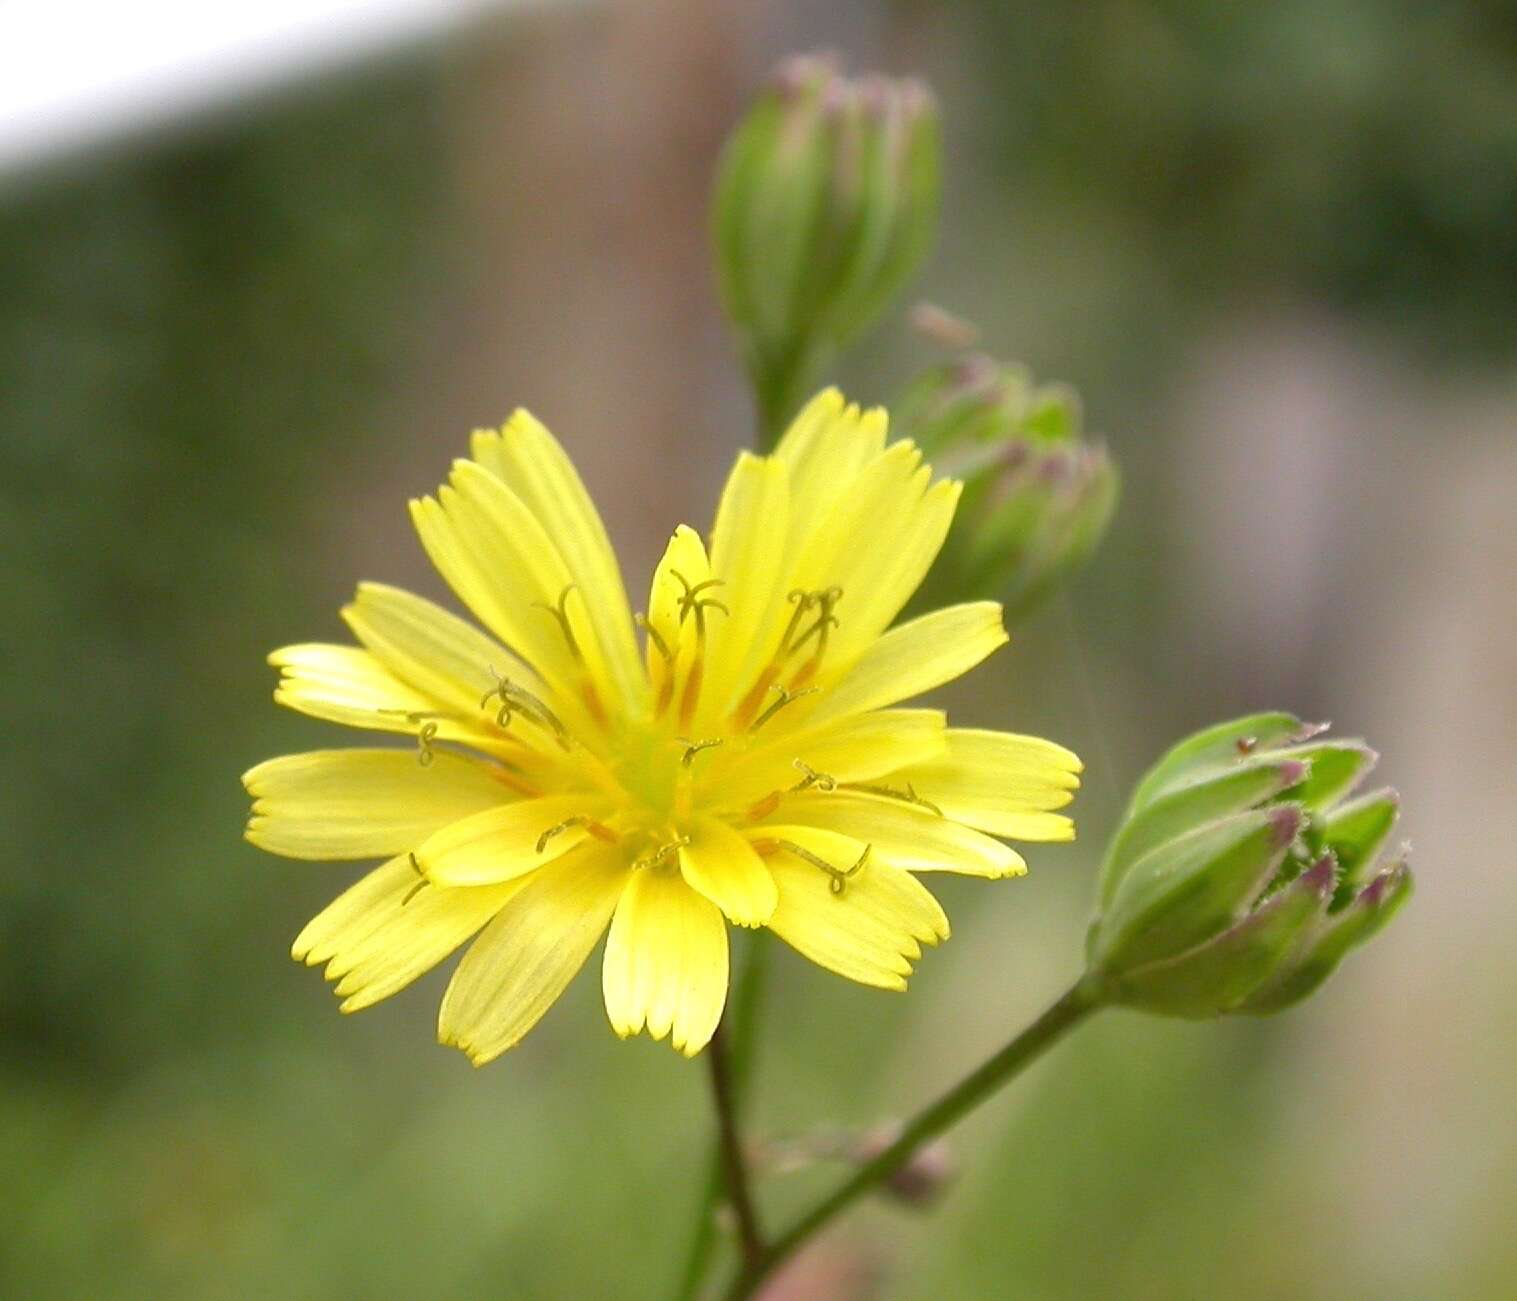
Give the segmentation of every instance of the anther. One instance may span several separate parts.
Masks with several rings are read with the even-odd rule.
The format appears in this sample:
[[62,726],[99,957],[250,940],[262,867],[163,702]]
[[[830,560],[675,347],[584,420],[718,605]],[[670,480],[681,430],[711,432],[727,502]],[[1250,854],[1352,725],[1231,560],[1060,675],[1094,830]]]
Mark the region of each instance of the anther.
[[696,755],[705,750],[715,748],[724,743],[722,738],[694,740],[678,736],[677,740],[686,747],[682,759],[682,764],[686,769],[690,768]]
[[673,660],[673,654],[666,640],[652,624],[644,613],[639,612],[633,615],[635,624],[643,630],[666,664]]
[[532,602],[533,606],[546,611],[556,619],[565,638],[571,653],[577,661],[582,661],[582,655],[573,631],[567,612],[566,602],[569,594],[577,589],[575,584],[570,583],[563,588],[556,603],[552,605],[542,602]]
[[536,852],[540,854],[544,853],[549,842],[558,835],[573,828],[582,828],[595,837],[607,843],[617,843],[618,835],[610,828],[587,815],[575,815],[543,831],[536,841]]
[[749,727],[749,732],[756,732],[772,717],[788,704],[802,697],[820,691],[819,687],[810,687],[792,693],[783,685],[776,683],[770,687],[778,695],[778,699],[765,708]]
[[791,841],[781,839],[774,842],[780,847],[818,868],[829,876],[829,890],[835,895],[842,895],[849,880],[863,869],[871,853],[872,845],[866,844],[858,860],[846,869],[839,868],[806,848]]
[[804,775],[802,780],[791,789],[792,793],[814,788],[825,793],[836,791],[838,783],[835,778],[828,774],[813,769],[802,760],[798,758],[793,761],[793,766]]
[[751,822],[757,822],[769,816],[777,810],[782,798],[782,792],[775,790],[751,806],[746,812],[746,819]]

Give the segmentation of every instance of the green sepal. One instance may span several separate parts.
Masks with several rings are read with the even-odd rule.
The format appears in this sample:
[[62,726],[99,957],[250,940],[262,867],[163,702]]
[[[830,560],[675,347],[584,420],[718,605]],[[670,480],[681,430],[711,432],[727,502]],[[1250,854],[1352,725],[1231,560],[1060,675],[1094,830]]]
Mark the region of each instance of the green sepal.
[[1308,774],[1300,787],[1290,793],[1290,798],[1297,801],[1310,810],[1325,810],[1355,787],[1366,773],[1372,769],[1378,760],[1378,755],[1361,740],[1342,740],[1317,741],[1274,750],[1273,755],[1303,760],[1308,766]]
[[1209,940],[1237,922],[1274,877],[1302,823],[1304,812],[1297,804],[1281,804],[1217,819],[1186,835],[1158,846],[1138,860],[1123,876],[1109,907],[1092,927],[1089,946],[1091,966],[1114,978],[1143,965],[1172,958]]
[[1134,970],[1112,984],[1107,994],[1112,1001],[1166,1015],[1201,1020],[1224,1014],[1237,1007],[1269,978],[1302,931],[1323,915],[1334,888],[1335,872],[1331,857],[1326,857],[1231,929],[1178,957]]
[[1313,817],[1304,835],[1314,853],[1332,853],[1340,866],[1340,887],[1334,902],[1334,911],[1346,905],[1357,893],[1391,836],[1399,817],[1399,796],[1391,788],[1381,788],[1334,807],[1325,815]]
[[1304,723],[1293,715],[1281,712],[1269,712],[1242,717],[1195,733],[1176,744],[1152,766],[1135,789],[1127,813],[1129,818],[1175,785],[1185,780],[1188,773],[1229,760],[1234,760],[1276,745],[1304,741],[1322,728]]
[[1300,953],[1284,964],[1277,977],[1258,988],[1235,1010],[1256,1015],[1271,1014],[1295,1005],[1316,990],[1332,973],[1347,953],[1379,932],[1405,903],[1413,891],[1413,878],[1405,861],[1400,859],[1375,876],[1346,907],[1322,921],[1318,930],[1302,937]]
[[1308,762],[1269,752],[1189,770],[1184,781],[1176,781],[1166,792],[1146,805],[1141,812],[1125,821],[1111,841],[1099,874],[1099,903],[1103,910],[1109,906],[1125,872],[1146,854],[1163,844],[1211,821],[1248,810],[1306,781],[1310,770]]

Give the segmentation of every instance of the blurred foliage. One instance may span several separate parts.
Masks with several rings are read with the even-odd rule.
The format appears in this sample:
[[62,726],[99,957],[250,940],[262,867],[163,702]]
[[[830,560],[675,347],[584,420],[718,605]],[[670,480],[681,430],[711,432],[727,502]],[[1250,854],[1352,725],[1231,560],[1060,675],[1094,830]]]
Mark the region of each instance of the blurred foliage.
[[[290,601],[301,513],[317,467],[357,456],[417,273],[417,236],[431,186],[414,161],[426,155],[429,87],[415,72],[270,112],[238,131],[165,146],[144,162],[106,159],[85,173],[50,179],[0,209],[0,350],[9,379],[0,424],[4,501],[0,563],[14,696],[5,740],[4,823],[10,830],[19,899],[0,916],[0,1023],[9,1044],[92,1074],[121,1070],[171,1007],[180,1033],[194,1035],[223,1014],[210,990],[236,969],[238,880],[183,850],[222,844],[240,811],[222,766],[229,737],[250,727],[248,631],[260,612]],[[134,997],[100,997],[126,970],[147,984]],[[207,945],[206,924],[231,943]]]
[[1502,0],[1433,4],[1404,0],[1287,0],[1269,5],[1221,6],[1198,0],[1112,0],[1063,7],[1032,0],[976,0],[977,51],[985,59],[985,117],[976,126],[1015,173],[1015,189],[1054,195],[1060,204],[1096,206],[1190,295],[1211,300],[1222,285],[1237,299],[1293,293],[1371,315],[1388,328],[1415,331],[1417,346],[1459,364],[1506,358],[1517,339],[1517,169],[1517,9]]

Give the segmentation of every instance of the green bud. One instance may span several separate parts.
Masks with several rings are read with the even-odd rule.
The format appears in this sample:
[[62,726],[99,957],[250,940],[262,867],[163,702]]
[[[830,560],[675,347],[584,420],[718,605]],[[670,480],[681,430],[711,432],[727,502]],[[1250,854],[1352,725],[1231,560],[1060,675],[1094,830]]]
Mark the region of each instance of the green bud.
[[1120,478],[1104,447],[1084,437],[1080,403],[1074,391],[1059,384],[1036,385],[1025,368],[999,363],[981,354],[971,354],[920,376],[893,409],[893,429],[921,445],[936,469],[965,482],[953,529],[933,573],[934,594],[946,599],[995,594],[1013,617],[1024,613],[1090,557],[1115,513]]
[[714,189],[713,222],[717,274],[723,306],[736,329],[769,431],[777,430],[808,394],[822,366],[870,325],[919,266],[934,234],[939,189],[940,129],[934,98],[921,82],[870,75],[849,80],[830,57],[805,54],[786,60],[724,148]]
[[1362,741],[1327,741],[1319,728],[1284,714],[1259,714],[1207,729],[1177,744],[1141,779],[1101,866],[1098,915],[1087,938],[1091,980],[1107,1000],[1167,1015],[1197,1018],[1233,1013],[1265,1014],[1293,1005],[1323,982],[1349,950],[1374,935],[1411,893],[1411,875],[1401,857],[1386,863],[1380,857],[1397,820],[1397,797],[1388,789],[1346,800],[1377,757]]

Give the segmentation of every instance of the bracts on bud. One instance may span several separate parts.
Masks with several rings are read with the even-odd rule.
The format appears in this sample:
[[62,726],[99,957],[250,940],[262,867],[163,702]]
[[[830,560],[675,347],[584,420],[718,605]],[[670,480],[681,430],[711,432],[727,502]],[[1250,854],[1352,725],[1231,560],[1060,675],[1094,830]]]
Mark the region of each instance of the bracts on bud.
[[719,287],[724,308],[734,326],[769,429],[781,427],[835,353],[871,325],[922,262],[935,230],[939,187],[940,133],[936,102],[921,82],[868,75],[848,79],[830,56],[793,56],[778,67],[768,87],[730,137],[722,154],[713,199],[713,231]]
[[917,442],[942,472],[963,480],[965,486],[955,523],[930,581],[936,601],[995,593],[1013,618],[1026,613],[1087,560],[1104,536],[1119,496],[1119,475],[1104,446],[1084,435],[1079,397],[1066,385],[1036,384],[1025,367],[998,362],[981,353],[970,353],[920,375],[894,407],[894,431]]
[[1328,741],[1320,729],[1281,713],[1246,717],[1194,735],[1171,749],[1142,779],[1102,864],[1097,917],[1088,936],[1089,981],[1104,1000],[1176,1017],[1275,1012],[1302,1000],[1327,978],[1347,952],[1373,935],[1409,896],[1412,884],[1404,853],[1381,855],[1397,820],[1396,793],[1382,789],[1351,800],[1345,798],[1375,763],[1376,755],[1360,741]]

